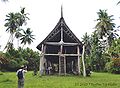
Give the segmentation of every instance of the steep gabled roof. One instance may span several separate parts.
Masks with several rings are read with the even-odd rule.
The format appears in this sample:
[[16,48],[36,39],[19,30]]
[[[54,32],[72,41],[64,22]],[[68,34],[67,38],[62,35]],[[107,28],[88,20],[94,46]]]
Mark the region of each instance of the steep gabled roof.
[[[43,43],[44,45],[46,41],[47,42],[54,38],[57,34],[58,35],[59,32],[60,34],[61,28],[62,27],[64,33],[68,36],[69,36],[70,39],[76,43],[79,43],[77,44],[82,45],[82,43],[80,41],[69,28],[66,24],[64,19],[63,16],[62,7],[61,9],[61,17],[54,29],[50,32],[46,38],[37,46],[37,49],[41,50],[41,47]],[[59,42],[61,41],[56,41]],[[52,42],[54,42],[53,40]]]

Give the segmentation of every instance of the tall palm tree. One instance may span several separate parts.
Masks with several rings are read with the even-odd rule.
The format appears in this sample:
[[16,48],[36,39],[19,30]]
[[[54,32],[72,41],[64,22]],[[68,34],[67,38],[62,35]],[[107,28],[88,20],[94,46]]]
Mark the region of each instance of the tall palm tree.
[[[4,20],[7,21],[4,26],[7,27],[6,31],[10,33],[10,36],[8,40],[7,44],[12,44],[13,42],[14,36],[13,38],[15,31],[16,33],[17,26],[18,28],[17,22],[17,18],[15,14],[13,13],[9,13],[9,14],[5,16],[8,17]],[[8,45],[6,45],[5,48],[6,49]]]
[[24,24],[24,22],[25,24],[27,20],[29,20],[28,16],[27,18],[28,13],[25,13],[25,8],[21,8],[21,11],[19,12],[14,13],[10,13],[7,15],[5,16],[8,17],[4,20],[8,22],[5,23],[5,27],[7,27],[6,31],[8,31],[12,34],[14,34],[16,32],[17,28],[18,28]]
[[103,39],[105,36],[108,47],[109,46],[110,46],[114,36],[112,35],[114,35],[113,32],[115,27],[115,23],[113,23],[113,20],[115,19],[112,19],[113,15],[110,15],[110,17],[107,13],[107,10],[99,10],[99,12],[97,12],[99,18],[97,20],[98,22],[95,27],[97,30],[98,35],[100,39]]
[[82,38],[83,46],[82,59],[83,68],[83,72],[84,78],[87,74],[86,73],[86,68],[88,68],[89,61],[88,60],[86,57],[88,56],[86,55],[90,55],[90,49],[91,47],[90,42],[90,38],[86,32],[85,35],[84,34]]
[[15,14],[13,13],[8,13],[10,14],[6,15],[7,19],[4,20],[7,21],[4,26],[8,28],[5,30],[11,33],[9,34],[13,35],[15,32],[18,26],[17,23],[17,18]]
[[[25,8],[21,8],[21,11],[19,12],[14,13],[10,13],[7,15],[5,16],[8,17],[4,20],[7,21],[4,26],[7,27],[6,32],[7,30],[10,34],[9,40],[8,40],[7,44],[13,44],[13,42],[14,38],[18,38],[21,37],[20,31],[22,30],[20,30],[24,23],[25,25],[26,23],[26,21],[30,19],[27,17],[28,13],[25,13]],[[5,49],[6,49],[8,45],[6,45]]]
[[21,44],[25,44],[22,46],[25,47],[23,46],[27,44],[27,43],[30,44],[34,41],[32,40],[36,38],[32,37],[35,35],[32,35],[32,30],[31,32],[30,28],[26,28],[28,29],[25,31],[23,29],[23,33],[24,33],[21,38],[20,40],[22,41]]
[[108,17],[107,10],[99,10],[99,12],[97,12],[99,18],[97,20],[98,22],[95,27],[98,31],[98,35],[99,33],[101,40],[104,36],[105,38],[108,34],[109,36],[109,32],[114,30],[115,24],[111,22],[115,19],[110,18],[114,16],[113,15],[109,16]]

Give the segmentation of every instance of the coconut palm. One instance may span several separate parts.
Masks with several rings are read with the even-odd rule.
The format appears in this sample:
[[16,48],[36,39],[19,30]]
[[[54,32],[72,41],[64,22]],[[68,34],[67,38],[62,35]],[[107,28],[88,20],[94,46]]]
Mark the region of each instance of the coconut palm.
[[9,34],[13,35],[15,32],[18,26],[17,23],[17,18],[15,14],[13,13],[8,13],[10,14],[6,15],[7,19],[4,20],[7,21],[4,26],[8,28],[5,30],[11,33]]
[[115,19],[110,18],[114,16],[113,15],[109,16],[108,15],[106,11],[108,10],[99,10],[99,12],[97,12],[99,18],[97,20],[98,22],[96,26],[95,27],[98,31],[98,33],[101,39],[104,37],[105,37],[110,34],[109,33],[109,32],[114,30],[115,24],[111,22]]
[[90,49],[91,47],[90,42],[90,38],[86,32],[85,35],[84,34],[82,38],[83,46],[82,58],[83,68],[83,75],[86,76],[87,74],[86,73],[86,69],[88,66],[89,61],[87,60],[90,58],[86,58],[88,54],[89,56],[90,54]]
[[[7,44],[10,44],[8,43],[13,44],[13,43],[14,38],[18,38],[21,37],[20,31],[22,30],[20,30],[24,23],[25,25],[26,23],[26,21],[30,18],[27,17],[28,13],[25,13],[25,8],[21,8],[21,11],[19,12],[14,13],[10,13],[7,15],[5,16],[8,17],[4,20],[7,21],[4,26],[7,27],[6,32],[7,30],[10,34],[9,40],[8,40]],[[6,45],[5,49],[6,49],[8,45]]]
[[[17,22],[17,18],[15,14],[13,13],[9,13],[9,14],[5,16],[8,17],[4,20],[7,21],[4,26],[7,27],[6,31],[10,33],[10,36],[8,40],[7,44],[12,44],[13,42],[14,36],[13,38],[15,31],[16,33],[17,26],[18,28]],[[6,45],[5,48],[5,49],[8,48],[6,47],[10,45]]]
[[7,19],[4,20],[8,22],[5,23],[5,27],[7,27],[6,31],[8,31],[13,35],[16,31],[17,29],[21,27],[25,22],[26,25],[26,21],[30,19],[27,17],[28,13],[25,13],[25,8],[21,8],[21,11],[16,13],[8,13],[10,14],[6,15]]
[[115,19],[112,19],[113,15],[108,16],[107,11],[108,10],[99,10],[99,12],[97,12],[99,18],[97,20],[98,22],[95,27],[97,30],[98,35],[100,39],[103,39],[105,36],[108,47],[109,46],[110,46],[112,41],[114,38],[114,33],[113,33],[115,26],[115,25],[112,21]]
[[27,44],[27,43],[30,44],[32,44],[30,43],[34,41],[32,40],[36,38],[32,37],[35,35],[32,35],[32,30],[31,32],[30,28],[26,28],[28,29],[25,31],[23,29],[23,33],[24,33],[21,38],[20,40],[22,41],[21,44],[25,44],[23,46]]

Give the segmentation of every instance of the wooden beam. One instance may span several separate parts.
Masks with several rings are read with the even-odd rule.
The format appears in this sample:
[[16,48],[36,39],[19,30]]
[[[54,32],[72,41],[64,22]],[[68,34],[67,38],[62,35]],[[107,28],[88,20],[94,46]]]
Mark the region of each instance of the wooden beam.
[[60,43],[58,42],[45,42],[45,44],[50,45],[60,45]]
[[63,45],[68,45],[75,46],[80,44],[77,43],[63,43]]
[[[49,40],[54,37],[54,36],[57,35],[60,31],[58,31],[54,33],[53,31],[50,35],[52,35],[52,36],[49,36],[48,39]],[[53,35],[52,34],[53,34]]]
[[63,42],[59,41],[61,42],[47,42],[44,44],[51,45],[57,45],[70,46],[75,46],[80,44],[78,43],[67,43]]
[[76,40],[75,34],[74,36],[73,33],[70,31],[68,30],[64,32],[69,35],[75,42]]
[[43,54],[46,56],[59,56],[59,54]]
[[61,56],[59,55],[64,56],[79,56],[80,58],[81,54],[43,54],[46,56]]
[[[80,56],[78,56],[78,73],[80,76]],[[79,47],[78,45],[77,47],[77,54],[79,55],[80,54]]]
[[65,56],[81,56],[81,54],[62,54]]

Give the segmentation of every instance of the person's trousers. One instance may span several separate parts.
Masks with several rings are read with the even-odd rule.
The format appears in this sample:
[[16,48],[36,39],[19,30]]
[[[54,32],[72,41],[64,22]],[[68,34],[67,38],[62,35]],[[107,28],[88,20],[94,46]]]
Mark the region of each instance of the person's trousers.
[[18,79],[18,88],[24,88],[24,78],[22,79]]

